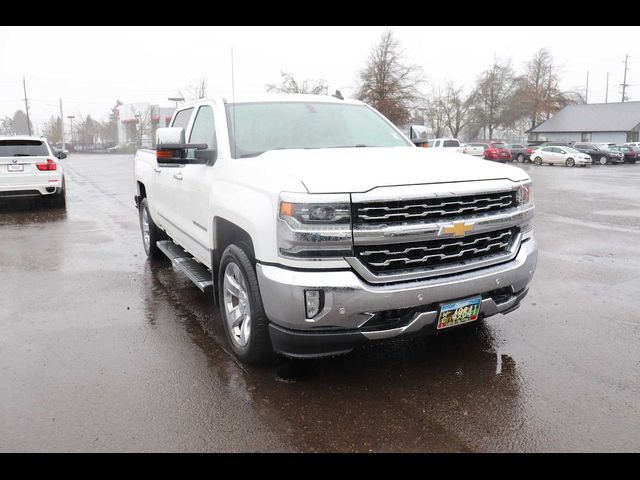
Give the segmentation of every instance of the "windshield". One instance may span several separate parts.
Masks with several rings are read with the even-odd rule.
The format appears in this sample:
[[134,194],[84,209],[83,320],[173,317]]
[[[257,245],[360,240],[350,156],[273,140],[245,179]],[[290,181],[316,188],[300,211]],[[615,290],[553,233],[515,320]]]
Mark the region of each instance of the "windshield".
[[36,140],[0,140],[0,157],[29,156],[48,156],[49,154],[47,147],[42,141]]
[[571,147],[562,147],[562,149],[566,151],[568,153],[582,153],[577,150]]
[[227,114],[232,153],[233,158],[253,157],[270,150],[287,149],[308,149],[354,147],[385,147],[412,146],[381,116],[365,105],[343,104],[316,102],[263,102],[259,103],[227,104]]

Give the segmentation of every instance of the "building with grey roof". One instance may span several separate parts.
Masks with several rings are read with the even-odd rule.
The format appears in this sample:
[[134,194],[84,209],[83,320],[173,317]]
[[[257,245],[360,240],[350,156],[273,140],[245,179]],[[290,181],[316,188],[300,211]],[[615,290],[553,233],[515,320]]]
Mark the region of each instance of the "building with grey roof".
[[529,131],[532,140],[599,142],[609,142],[620,143],[640,141],[640,101],[627,102],[569,105],[556,113],[548,120]]

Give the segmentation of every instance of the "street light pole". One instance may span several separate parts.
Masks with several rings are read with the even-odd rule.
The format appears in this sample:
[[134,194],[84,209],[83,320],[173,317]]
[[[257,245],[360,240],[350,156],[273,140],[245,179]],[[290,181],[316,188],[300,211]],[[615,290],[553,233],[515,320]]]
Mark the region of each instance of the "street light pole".
[[175,107],[177,110],[178,102],[180,101],[184,101],[184,98],[182,97],[169,97],[168,100],[171,101],[175,101]]

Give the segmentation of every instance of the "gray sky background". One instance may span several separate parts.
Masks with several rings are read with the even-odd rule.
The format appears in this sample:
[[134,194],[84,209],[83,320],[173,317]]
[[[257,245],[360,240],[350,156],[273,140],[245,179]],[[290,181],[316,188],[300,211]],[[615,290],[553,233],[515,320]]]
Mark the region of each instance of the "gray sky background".
[[630,55],[627,83],[633,85],[627,90],[631,100],[640,100],[640,27],[263,27],[0,27],[0,116],[11,115],[18,109],[24,109],[22,75],[26,77],[32,120],[37,124],[58,113],[58,99],[62,97],[65,115],[90,115],[103,120],[116,99],[126,102],[143,101],[171,105],[167,100],[179,88],[206,73],[208,80],[208,94],[230,95],[231,87],[230,46],[234,48],[236,93],[257,93],[265,91],[265,84],[278,82],[280,69],[292,72],[299,79],[323,77],[331,87],[350,95],[370,49],[385,29],[392,29],[403,44],[407,60],[422,66],[430,82],[437,85],[452,81],[469,89],[479,73],[490,66],[495,55],[501,58],[510,57],[517,69],[541,47],[549,47],[560,67],[562,88],[585,90],[586,72],[590,70],[589,103],[605,102],[606,73],[610,72],[609,101],[620,101],[625,52]]

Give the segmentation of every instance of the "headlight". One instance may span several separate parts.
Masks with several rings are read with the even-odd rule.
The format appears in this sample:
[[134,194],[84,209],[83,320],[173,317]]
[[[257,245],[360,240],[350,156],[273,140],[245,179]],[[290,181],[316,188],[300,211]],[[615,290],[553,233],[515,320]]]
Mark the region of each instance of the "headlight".
[[278,250],[280,255],[284,257],[308,260],[336,259],[352,255],[352,242],[350,204],[350,198],[348,194],[323,195],[309,194],[297,194],[283,192],[280,196],[280,200],[278,208]]
[[528,181],[519,185],[516,190],[516,205],[521,206],[526,205],[533,202],[532,182]]

